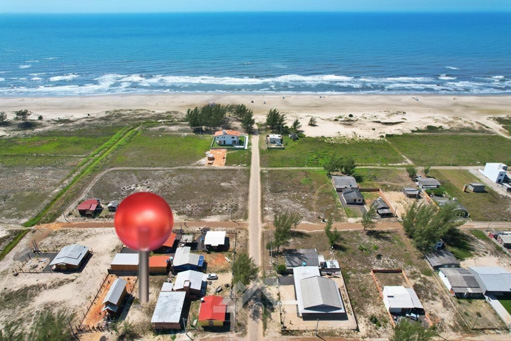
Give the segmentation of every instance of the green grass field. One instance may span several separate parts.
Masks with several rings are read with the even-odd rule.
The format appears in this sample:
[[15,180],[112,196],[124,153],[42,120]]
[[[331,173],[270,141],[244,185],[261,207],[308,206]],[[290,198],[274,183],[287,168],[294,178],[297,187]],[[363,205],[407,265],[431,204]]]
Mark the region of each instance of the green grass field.
[[409,177],[406,171],[402,169],[395,168],[356,168],[355,175],[359,186],[363,188],[381,188],[384,190],[388,190],[401,191],[404,186],[415,186]]
[[442,170],[432,169],[429,174],[439,180],[444,188],[451,197],[456,197],[467,209],[472,219],[476,221],[511,221],[511,214],[507,209],[510,203],[508,199],[498,194],[490,188],[486,187],[486,193],[482,193],[462,192],[463,185],[473,182],[481,182],[476,177],[466,170]]
[[36,155],[51,156],[66,156],[75,155],[84,156],[88,155],[98,147],[109,139],[118,130],[118,126],[105,128],[85,129],[65,131],[57,130],[26,137],[17,137],[0,139],[0,157],[15,156],[32,156]]
[[251,163],[251,153],[250,149],[248,150],[227,151],[226,161],[226,165],[229,166],[243,166],[250,167]]
[[511,163],[511,155],[509,151],[511,148],[511,141],[500,136],[487,134],[473,135],[437,134],[424,134],[418,135],[406,134],[404,135],[387,136],[387,140],[391,143],[401,152],[413,162],[417,165],[481,165],[487,162],[494,162],[496,161],[508,164]]
[[[285,149],[281,150],[272,149],[268,150],[262,148],[261,153],[261,165],[264,167],[320,167],[328,160],[333,157],[353,157],[357,164],[378,164],[399,163],[404,161],[397,151],[387,142],[382,140],[368,140],[312,138],[308,137],[302,138],[297,141],[293,141],[287,137],[284,138]],[[261,139],[263,144],[265,139]]]
[[211,136],[202,136],[190,134],[186,135],[174,135],[155,132],[143,131],[130,141],[130,143],[124,146],[117,151],[108,162],[108,167],[166,167],[190,165],[204,157],[209,148],[211,141]]

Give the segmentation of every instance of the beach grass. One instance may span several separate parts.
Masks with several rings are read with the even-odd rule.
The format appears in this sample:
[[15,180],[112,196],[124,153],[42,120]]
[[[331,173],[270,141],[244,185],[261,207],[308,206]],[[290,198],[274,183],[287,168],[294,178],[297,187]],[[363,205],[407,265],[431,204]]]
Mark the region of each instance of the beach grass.
[[285,149],[268,149],[262,148],[261,153],[261,165],[264,167],[322,167],[330,158],[337,157],[352,157],[357,164],[382,164],[399,163],[404,161],[397,151],[385,140],[370,140],[338,138],[320,138],[304,137],[294,142],[285,135],[284,140]]
[[507,209],[510,203],[509,199],[500,195],[487,186],[485,193],[463,192],[463,186],[468,183],[481,182],[472,174],[466,170],[444,170],[434,169],[430,171],[430,176],[434,177],[441,182],[442,186],[451,197],[455,197],[460,203],[466,207],[472,219],[476,221],[511,221],[511,214]]
[[387,136],[387,140],[415,164],[423,166],[432,165],[450,165],[454,166],[467,165],[482,165],[488,162],[502,162],[507,164],[511,163],[511,155],[508,150],[511,150],[511,141],[503,137],[497,135],[481,134],[468,135],[458,134],[405,134],[399,135]]
[[130,141],[130,143],[119,149],[107,164],[107,168],[114,167],[164,167],[183,166],[190,165],[204,157],[209,148],[211,137],[207,135],[206,136],[190,134],[168,134],[151,131],[142,131]]

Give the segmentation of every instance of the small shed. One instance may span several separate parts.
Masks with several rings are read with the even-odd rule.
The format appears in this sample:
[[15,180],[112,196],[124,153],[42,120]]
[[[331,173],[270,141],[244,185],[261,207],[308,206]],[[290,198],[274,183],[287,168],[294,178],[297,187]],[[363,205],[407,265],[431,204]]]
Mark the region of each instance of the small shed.
[[205,236],[204,245],[208,250],[219,250],[223,249],[227,246],[227,242],[226,231],[207,231]]
[[127,292],[127,281],[121,278],[117,278],[113,283],[103,301],[103,306],[102,311],[107,311],[108,315],[114,316],[118,315],[121,311],[122,304]]
[[152,327],[156,330],[178,330],[182,329],[183,324],[183,309],[185,304],[186,294],[185,292],[160,292],[151,320]]
[[139,263],[139,255],[136,253],[117,253],[114,257],[111,263],[110,270],[111,273],[135,273],[138,271]]
[[77,209],[80,215],[83,216],[94,216],[102,212],[102,207],[99,200],[97,199],[90,199],[84,201],[78,205]]
[[119,204],[119,201],[115,200],[116,201],[111,201],[107,206],[109,212],[116,212],[117,208]]
[[453,268],[461,266],[459,262],[456,258],[451,252],[443,249],[442,249],[426,254],[425,256],[427,260],[434,269],[437,270],[441,268]]
[[435,189],[440,187],[441,185],[439,181],[433,178],[419,178],[417,182],[420,188],[423,189]]
[[384,304],[388,311],[392,314],[406,314],[411,313],[420,314],[424,314],[424,309],[418,297],[413,288],[406,288],[402,286],[385,286],[383,289],[383,298]]
[[87,257],[90,253],[89,248],[78,244],[73,244],[63,247],[57,255],[51,262],[50,265],[56,270],[65,271],[74,270],[78,270],[81,266]]
[[403,189],[403,193],[409,198],[418,198],[419,196],[419,190],[415,188],[411,187],[404,187]]
[[362,205],[364,202],[364,198],[363,196],[358,189],[346,189],[342,191],[342,195],[347,204],[351,204]]
[[282,135],[278,134],[270,134],[268,135],[267,136],[267,142],[270,144],[282,145],[283,143],[283,139]]
[[199,315],[198,320],[198,324],[203,327],[223,327],[226,321],[227,309],[227,305],[223,301],[223,297],[219,296],[205,296],[201,301]]
[[503,234],[499,234],[497,238],[498,242],[503,246],[507,248],[511,248],[511,234],[501,233]]
[[378,215],[383,218],[386,217],[393,217],[393,214],[391,209],[389,205],[380,197],[371,204],[374,205],[374,206]]
[[467,187],[467,189],[473,192],[478,193],[484,193],[485,191],[485,185],[481,183],[470,183]]
[[358,189],[358,185],[355,178],[351,176],[332,176],[332,180],[335,188],[337,192],[341,192],[347,189]]

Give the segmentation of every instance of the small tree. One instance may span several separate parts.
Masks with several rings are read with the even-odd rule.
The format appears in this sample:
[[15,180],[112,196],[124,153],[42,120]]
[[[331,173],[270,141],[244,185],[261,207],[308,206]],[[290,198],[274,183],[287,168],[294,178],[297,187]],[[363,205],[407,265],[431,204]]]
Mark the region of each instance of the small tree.
[[333,173],[342,171],[344,163],[342,159],[340,158],[333,157],[323,164],[323,168],[327,171],[327,175],[329,176]]
[[297,117],[293,122],[292,124],[292,128],[295,133],[298,133],[299,130],[302,126],[299,120],[298,119]]
[[241,121],[246,115],[251,114],[252,114],[253,117],[253,111],[247,107],[243,104],[239,105],[235,105],[233,109],[232,110],[233,115],[239,120]]
[[232,266],[233,276],[233,283],[234,285],[240,282],[244,285],[248,285],[251,281],[257,277],[258,272],[258,268],[252,258],[250,258],[246,252],[237,254]]
[[430,167],[429,165],[425,167],[424,169],[424,173],[426,176],[430,176],[429,175],[431,169],[431,165]]
[[253,118],[253,114],[250,110],[250,112],[247,112],[243,118],[242,117],[241,124],[242,128],[248,133],[252,133],[253,131],[253,126],[255,123],[255,119]]
[[342,161],[342,170],[344,174],[349,175],[354,175],[356,166],[355,160],[353,158],[349,157]]
[[394,329],[394,333],[390,340],[391,341],[427,341],[431,340],[439,334],[432,328],[425,329],[420,323],[409,322],[404,319],[398,323]]
[[317,126],[317,119],[315,117],[311,117],[308,123],[309,126]]
[[266,119],[266,126],[270,128],[273,131],[280,131],[284,128],[285,120],[286,119],[285,114],[281,114],[279,111],[275,109],[271,109],[268,113]]
[[31,127],[32,125],[28,120],[32,113],[28,110],[24,109],[23,110],[19,110],[14,112],[16,121],[17,120],[22,122],[19,125],[19,127],[23,129],[27,129]]
[[408,174],[411,179],[415,179],[417,175],[417,171],[415,167],[413,166],[408,166],[407,165],[406,170]]
[[335,227],[332,231],[333,220],[330,216],[325,227],[325,233],[329,241],[329,243],[331,247],[335,246],[340,239],[341,237],[340,232]]
[[7,120],[7,114],[6,116],[5,112],[0,112],[0,126],[6,125],[8,121]]
[[366,231],[375,227],[376,226],[376,222],[374,218],[374,217],[376,213],[376,209],[375,205],[371,205],[367,211],[363,213],[362,219],[362,223],[364,230],[365,231]]
[[301,216],[297,213],[286,211],[286,212],[275,214],[273,224],[275,229],[273,241],[268,242],[267,247],[269,249],[275,249],[278,253],[281,246],[287,245],[292,236],[291,229],[299,224],[301,220]]

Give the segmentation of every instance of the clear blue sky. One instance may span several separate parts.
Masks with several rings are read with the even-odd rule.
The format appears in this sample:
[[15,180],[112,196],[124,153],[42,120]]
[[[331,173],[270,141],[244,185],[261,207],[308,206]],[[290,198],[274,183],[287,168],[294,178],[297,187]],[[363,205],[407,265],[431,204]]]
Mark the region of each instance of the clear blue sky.
[[401,11],[468,12],[488,11],[497,12],[511,12],[511,0],[142,0],[0,0],[0,13],[101,13],[124,12],[199,12],[252,11],[369,11],[373,12],[386,11],[394,12]]

